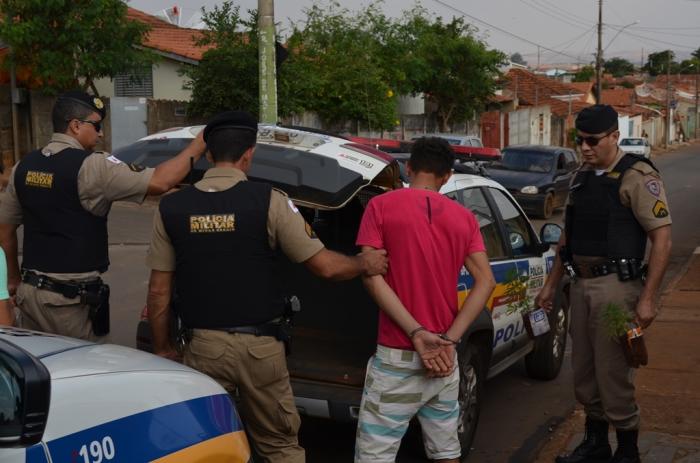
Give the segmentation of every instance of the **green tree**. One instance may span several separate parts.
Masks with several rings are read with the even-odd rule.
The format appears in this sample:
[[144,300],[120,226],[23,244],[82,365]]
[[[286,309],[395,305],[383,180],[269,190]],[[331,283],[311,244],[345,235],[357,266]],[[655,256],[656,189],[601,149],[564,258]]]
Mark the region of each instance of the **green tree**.
[[395,22],[387,18],[376,4],[354,14],[337,3],[331,3],[324,7],[317,4],[306,10],[306,16],[304,20],[294,25],[288,44],[291,57],[289,64],[285,63],[290,75],[296,78],[282,82],[282,86],[292,86],[289,93],[294,93],[299,106],[317,112],[327,125],[341,124],[349,120],[358,121],[373,129],[390,129],[396,125],[397,95],[407,89],[408,79],[402,59],[410,61]]
[[615,77],[623,77],[630,74],[634,73],[634,65],[629,61],[622,58],[616,57],[604,62],[604,71],[611,74]]
[[210,11],[202,10],[202,20],[207,25],[196,45],[209,48],[203,55],[198,65],[185,68],[183,72],[187,79],[184,87],[192,91],[192,97],[188,107],[188,113],[192,116],[208,117],[221,111],[231,109],[245,109],[257,115],[259,106],[258,97],[258,89],[257,18],[255,12],[248,11],[248,18],[241,18],[240,6],[234,6],[232,2],[226,1],[220,6],[216,6]]
[[97,93],[93,80],[103,77],[113,77],[118,74],[136,71],[152,65],[155,55],[139,47],[148,28],[146,24],[127,19],[127,5],[121,0],[76,0],[72,1],[58,0],[0,0],[0,10],[7,14],[7,20],[0,21],[0,39],[13,48],[12,60],[19,66],[25,66],[30,69],[34,78],[39,81],[42,91],[50,95],[78,86],[84,89],[90,88]]
[[700,60],[700,47],[690,54],[695,58],[695,59]]
[[413,85],[414,91],[423,93],[428,101],[435,105],[440,130],[446,131],[450,124],[465,121],[483,108],[495,91],[500,74],[498,68],[508,58],[502,52],[486,48],[486,44],[474,35],[475,30],[465,23],[463,18],[454,18],[449,22],[443,22],[442,18],[432,19],[415,11],[404,19],[404,28],[414,40],[411,46],[415,60],[410,65],[417,68]]
[[667,73],[669,63],[671,64],[670,71],[672,73],[679,69],[678,63],[674,62],[675,53],[669,49],[664,51],[655,53],[651,53],[648,55],[647,62],[643,68],[647,72],[651,75],[654,76]]
[[595,76],[595,68],[591,65],[583,66],[575,75],[573,79],[574,82],[588,82],[592,81]]
[[510,56],[510,60],[514,63],[519,64],[525,66],[527,66],[528,63],[523,58],[521,54],[516,52]]
[[696,74],[700,73],[700,59],[696,58],[684,60],[679,64],[678,72],[682,74]]

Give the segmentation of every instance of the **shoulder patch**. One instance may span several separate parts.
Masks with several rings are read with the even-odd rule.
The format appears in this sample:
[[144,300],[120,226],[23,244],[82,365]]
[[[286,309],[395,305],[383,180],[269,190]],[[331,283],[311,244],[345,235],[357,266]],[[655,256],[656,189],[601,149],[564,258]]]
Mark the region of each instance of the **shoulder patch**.
[[[115,164],[120,164],[123,162],[111,154],[110,156],[109,156],[105,159]],[[100,153],[95,153],[98,154]]]
[[305,222],[305,230],[310,239],[318,239],[318,237],[313,229],[310,224],[307,223],[309,222]]
[[661,185],[660,181],[656,179],[651,179],[653,180],[648,180],[645,184],[646,189],[654,196],[658,198],[660,196],[661,190]]
[[669,213],[667,209],[666,205],[663,201],[657,200],[652,209],[652,210],[654,217],[659,218],[663,218],[668,217]]
[[145,167],[139,164],[131,163],[128,164],[129,169],[135,172],[140,172],[146,169],[145,168]]

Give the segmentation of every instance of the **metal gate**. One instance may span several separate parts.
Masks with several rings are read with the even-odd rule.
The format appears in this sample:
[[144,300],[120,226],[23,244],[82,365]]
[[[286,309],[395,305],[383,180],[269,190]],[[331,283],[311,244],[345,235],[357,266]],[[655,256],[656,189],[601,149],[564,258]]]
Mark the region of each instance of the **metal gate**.
[[144,97],[112,97],[110,100],[110,125],[111,123],[112,152],[116,149],[129,144],[147,135],[147,99]]

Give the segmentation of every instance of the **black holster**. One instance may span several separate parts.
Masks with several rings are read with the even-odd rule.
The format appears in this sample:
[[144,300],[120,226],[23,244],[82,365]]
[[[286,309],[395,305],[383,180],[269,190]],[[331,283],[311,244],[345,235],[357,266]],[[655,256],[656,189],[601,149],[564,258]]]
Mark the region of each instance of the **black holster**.
[[85,292],[81,293],[81,302],[89,306],[89,318],[92,324],[93,333],[97,336],[103,336],[109,334],[110,330],[110,308],[109,304],[110,290],[109,286],[103,283],[99,287],[97,292]]

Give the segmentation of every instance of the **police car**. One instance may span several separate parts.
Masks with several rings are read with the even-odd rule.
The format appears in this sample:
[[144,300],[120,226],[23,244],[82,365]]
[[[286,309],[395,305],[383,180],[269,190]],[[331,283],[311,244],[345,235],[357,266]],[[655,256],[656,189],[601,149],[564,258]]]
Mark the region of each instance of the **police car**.
[[[546,224],[538,237],[523,211],[506,189],[494,181],[477,175],[455,173],[440,192],[472,211],[478,220],[498,286],[479,317],[464,336],[459,346],[461,423],[460,437],[465,456],[472,443],[484,394],[484,381],[524,358],[529,376],[546,380],[558,376],[564,355],[569,314],[565,281],[559,289],[553,310],[547,315],[551,331],[532,340],[520,315],[509,311],[508,280],[514,274],[527,281],[527,293],[533,300],[550,272],[555,255],[550,245],[557,242],[561,230],[554,224]],[[261,125],[249,178],[270,183],[290,196],[290,206],[304,216],[311,230],[328,248],[349,254],[356,254],[355,238],[365,206],[371,198],[389,190],[403,187],[398,162],[390,155],[357,141],[304,130]],[[361,398],[366,365],[376,346],[377,308],[364,289],[359,279],[345,282],[322,281],[280,255],[279,283],[286,295],[295,295],[301,300],[301,311],[295,318],[290,354],[287,359],[297,406],[302,414],[344,421],[356,419]],[[186,127],[148,136],[136,143],[158,154],[152,159],[132,147],[114,153],[125,162],[145,162],[151,165],[177,153],[202,127]],[[137,333],[138,348],[150,350],[150,332],[145,312]],[[457,282],[456,295],[461,303],[474,282],[464,269]],[[167,155],[163,148],[173,146]]]
[[250,450],[235,407],[225,390],[210,378],[178,363],[125,347],[113,345],[100,345],[75,339],[4,327],[0,329],[0,460],[4,463],[38,463],[61,462],[71,463],[144,462],[249,462]]

